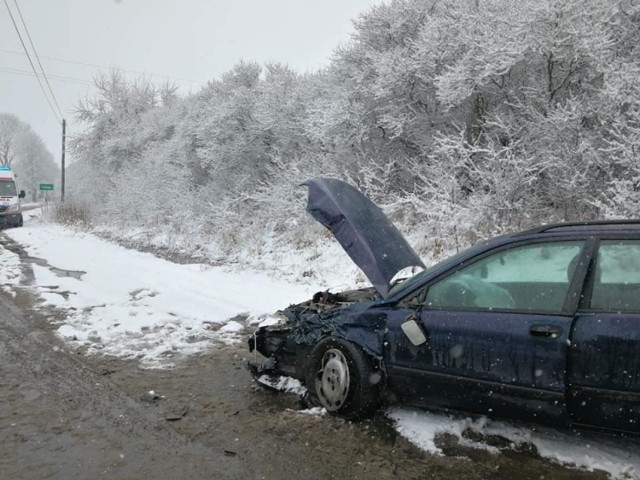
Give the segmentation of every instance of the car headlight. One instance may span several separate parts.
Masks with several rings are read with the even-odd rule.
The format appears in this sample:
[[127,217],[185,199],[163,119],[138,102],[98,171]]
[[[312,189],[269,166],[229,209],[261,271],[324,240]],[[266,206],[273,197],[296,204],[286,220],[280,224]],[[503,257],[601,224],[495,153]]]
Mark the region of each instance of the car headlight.
[[20,205],[18,204],[12,204],[14,205],[9,205],[7,209],[6,208],[6,213],[15,213],[19,212],[20,208]]

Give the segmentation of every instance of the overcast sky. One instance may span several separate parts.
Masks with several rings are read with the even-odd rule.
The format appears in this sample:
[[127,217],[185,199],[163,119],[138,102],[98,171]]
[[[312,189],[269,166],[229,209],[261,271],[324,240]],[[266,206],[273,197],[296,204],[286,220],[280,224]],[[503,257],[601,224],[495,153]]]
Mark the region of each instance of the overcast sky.
[[208,80],[217,78],[240,60],[277,61],[288,64],[297,71],[315,70],[326,66],[333,51],[339,44],[348,41],[353,30],[351,20],[383,0],[54,0],[0,0],[0,112],[15,114],[41,136],[56,159],[60,161],[61,129],[34,76],[7,9],[8,5],[27,45],[29,40],[22,26],[16,3],[19,7],[61,110],[67,119],[72,134],[75,128],[72,111],[79,99],[91,93],[92,76],[100,70],[107,71],[112,67],[120,69],[129,76],[139,73],[160,81],[168,78],[180,87],[182,93],[196,90]]

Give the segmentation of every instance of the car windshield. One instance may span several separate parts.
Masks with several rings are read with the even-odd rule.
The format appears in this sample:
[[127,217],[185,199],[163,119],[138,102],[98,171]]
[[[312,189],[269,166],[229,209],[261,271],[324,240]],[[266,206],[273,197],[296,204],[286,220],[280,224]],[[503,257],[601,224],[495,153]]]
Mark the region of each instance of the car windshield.
[[17,196],[15,182],[13,181],[0,181],[0,196],[2,197]]
[[433,272],[440,269],[445,269],[459,262],[463,258],[474,254],[484,248],[485,242],[481,242],[459,252],[431,266],[410,278],[395,285],[390,289],[389,296],[393,296],[414,285],[427,276],[428,276]]

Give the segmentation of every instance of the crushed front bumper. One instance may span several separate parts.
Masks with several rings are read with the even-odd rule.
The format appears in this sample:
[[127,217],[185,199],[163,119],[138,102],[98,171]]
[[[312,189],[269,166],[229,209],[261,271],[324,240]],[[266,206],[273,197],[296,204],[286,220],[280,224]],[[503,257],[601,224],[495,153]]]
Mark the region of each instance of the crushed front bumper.
[[[295,346],[292,352],[287,346],[290,341],[289,338],[290,329],[277,325],[258,328],[248,340],[249,347],[249,351],[256,353],[255,357],[247,363],[247,367],[254,377],[258,377],[263,374],[275,375],[296,376]],[[264,357],[259,358],[258,353]]]

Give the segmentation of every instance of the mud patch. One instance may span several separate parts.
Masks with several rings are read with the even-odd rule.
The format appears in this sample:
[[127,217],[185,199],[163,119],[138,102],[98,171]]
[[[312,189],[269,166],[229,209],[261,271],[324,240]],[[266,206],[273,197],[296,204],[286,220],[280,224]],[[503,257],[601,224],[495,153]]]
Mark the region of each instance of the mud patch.
[[86,272],[82,271],[66,270],[51,266],[46,260],[35,257],[31,257],[25,253],[21,257],[22,261],[28,264],[34,264],[42,267],[47,268],[58,277],[70,277],[81,281],[82,277]]
[[362,422],[351,422],[310,409],[298,394],[274,392],[261,387],[249,376],[245,366],[249,354],[243,347],[225,346],[202,355],[189,357],[171,370],[142,370],[135,363],[116,359],[90,359],[109,366],[109,379],[136,398],[152,389],[160,398],[146,405],[179,433],[202,443],[209,448],[238,459],[252,472],[261,471],[262,478],[277,479],[290,477],[315,479],[338,478],[425,479],[510,479],[539,480],[543,478],[564,479],[606,479],[606,474],[580,471],[546,461],[530,451],[510,451],[505,455],[462,445],[457,439],[441,436],[436,441],[446,454],[440,456],[425,453],[398,434],[390,420],[383,413]]

